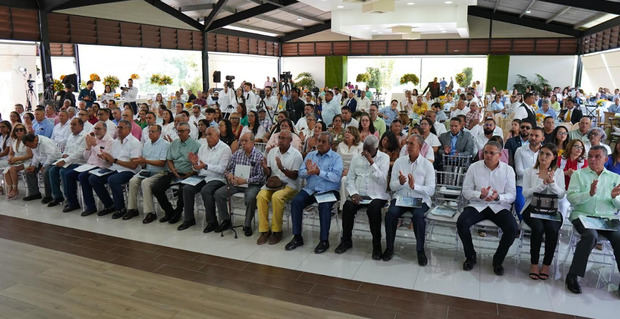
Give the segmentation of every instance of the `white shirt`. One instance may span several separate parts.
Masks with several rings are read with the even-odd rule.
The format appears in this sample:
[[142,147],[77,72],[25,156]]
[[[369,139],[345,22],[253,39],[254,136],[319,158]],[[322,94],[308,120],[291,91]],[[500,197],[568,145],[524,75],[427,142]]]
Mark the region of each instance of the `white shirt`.
[[527,118],[528,116],[528,114],[525,108],[520,106],[523,105],[529,108],[532,113],[535,113],[531,106],[527,105],[524,103],[515,105],[513,119],[518,119],[522,120]]
[[[142,145],[139,140],[135,138],[132,134],[128,134],[122,141],[119,137],[112,142],[110,153],[113,158],[123,161],[128,161],[132,159],[140,157],[142,154]],[[119,172],[127,171],[135,173],[141,169],[138,167],[132,170],[132,169],[122,166],[114,162],[110,168],[111,170],[115,170]]]
[[[592,146],[590,141],[586,139],[586,141],[584,141],[585,150],[585,154],[587,154]],[[607,150],[607,154],[612,154],[612,152],[611,148],[607,145],[603,143],[599,143],[599,145],[603,146]]]
[[[117,125],[112,121],[109,119],[105,121],[106,127],[106,135],[110,137],[112,139],[116,138],[117,133],[116,132]],[[94,124],[92,130],[94,133]]]
[[203,114],[199,114],[199,115],[197,118],[193,113],[189,118],[189,123],[193,124],[193,126],[198,127],[198,122],[202,119],[206,119],[206,118]]
[[128,102],[135,102],[137,98],[138,92],[138,88],[133,86],[132,87],[127,89],[127,91],[123,91],[121,94],[122,97]]
[[245,92],[244,90],[243,95],[244,96],[246,101],[245,100],[246,107],[248,112],[254,110],[252,111],[256,111],[256,107],[259,101],[258,97],[253,91]]
[[[280,158],[283,167],[288,170],[298,171],[303,163],[303,158],[300,152],[291,145],[283,155],[278,147],[273,148],[267,155],[267,163],[271,170],[271,176],[276,176],[289,187],[295,190],[299,190],[300,187],[301,177],[294,180],[286,176],[277,166],[276,157]],[[266,189],[265,185],[262,189]]]
[[367,159],[363,156],[358,154],[354,156],[351,162],[348,173],[346,177],[346,189],[349,195],[359,194],[361,196],[368,196],[373,199],[389,200],[389,196],[387,192],[387,180],[390,162],[389,156],[378,150],[376,155],[373,159],[374,163],[370,165]]
[[343,129],[345,129],[350,126],[357,128],[359,127],[359,123],[356,119],[352,117],[348,123],[344,122],[344,119],[343,122]]
[[[485,164],[483,160],[472,163],[469,167],[464,180],[462,193],[464,198],[469,201],[467,206],[475,208],[479,213],[488,207],[495,213],[497,213],[502,210],[510,210],[512,203],[515,201],[516,195],[515,174],[513,168],[506,163],[500,162],[494,170],[490,170]],[[494,189],[500,194],[497,201],[487,201],[480,199],[481,189],[491,186],[489,197]]]
[[277,96],[272,93],[272,95],[270,96],[266,96],[264,99],[265,104],[268,108],[269,113],[273,116],[278,104],[278,100]]
[[83,129],[78,135],[71,134],[68,138],[62,155],[69,155],[65,158],[63,158],[64,162],[70,164],[84,164],[86,161],[83,156],[83,153],[86,148],[85,137],[88,132]]
[[441,145],[441,144],[438,138],[435,134],[431,133],[429,133],[428,137],[426,137],[424,141],[431,147],[440,147]]
[[70,128],[70,121],[66,121],[64,125],[60,122],[54,126],[53,132],[51,138],[60,148],[60,149],[64,149],[67,140],[70,134],[71,135],[72,134]]
[[358,99],[357,104],[356,111],[370,112],[369,111],[371,102],[368,98],[364,97],[363,99],[361,98]]
[[174,140],[178,138],[174,124],[174,122],[170,122],[170,123],[163,125],[162,126],[162,137],[166,137],[168,136],[172,139],[170,140]]
[[36,167],[39,164],[46,166],[51,164],[59,158],[60,158],[61,153],[58,146],[53,140],[42,135],[38,135],[38,143],[37,147],[32,149],[33,158],[32,158],[31,165]]
[[470,108],[468,107],[464,107],[462,110],[457,108],[450,113],[450,118],[453,118],[459,115],[466,115],[470,110]]
[[[255,138],[260,138],[262,139],[266,132],[265,131],[264,127],[261,125],[259,125],[257,132],[255,135]],[[247,126],[244,126],[243,128],[240,136],[241,136],[246,133],[252,133],[251,129]]]
[[530,205],[534,192],[540,193],[547,192],[558,195],[558,199],[562,199],[566,194],[565,181],[563,170],[559,168],[555,169],[554,176],[554,183],[545,185],[543,181],[538,174],[539,169],[532,168],[525,170],[523,178],[523,195],[526,200],[521,213]]
[[217,144],[212,148],[207,144],[200,147],[197,154],[200,161],[204,162],[208,166],[199,171],[199,175],[204,177],[205,182],[215,181],[220,181],[226,183],[226,180],[224,174],[226,168],[232,156],[232,153],[229,146],[220,140],[219,140]]
[[[484,134],[484,130],[482,125],[478,124],[471,129],[470,132],[474,138],[474,140],[476,147],[476,152],[484,147],[484,145],[488,142],[489,138],[487,138]],[[503,138],[503,130],[498,126],[496,126],[492,134],[492,136],[499,136]]]
[[[94,125],[87,121],[85,122],[83,122],[83,129],[82,131],[86,134],[90,134],[88,133],[94,132]],[[112,133],[114,130],[113,128]]]
[[304,131],[304,136],[308,136],[305,130],[307,130],[308,129],[306,117],[305,116],[301,118],[300,118],[295,125],[296,132],[297,131]]
[[446,126],[442,123],[436,121],[433,125],[438,136],[446,132],[447,132]]
[[[397,159],[394,163],[392,170],[390,182],[390,188],[394,193],[394,197],[399,196],[419,198],[429,207],[432,207],[431,197],[434,193],[436,184],[435,177],[435,171],[432,163],[422,156],[418,156],[414,163],[410,162],[409,156],[404,156]],[[408,174],[412,174],[414,178],[414,189],[411,189],[407,181],[401,185],[399,179],[399,174],[400,172],[408,178]]]
[[519,186],[523,186],[523,176],[526,170],[530,169],[535,165],[538,155],[538,151],[533,152],[529,145],[522,146],[516,149],[514,157],[515,169],[517,178],[516,185]]

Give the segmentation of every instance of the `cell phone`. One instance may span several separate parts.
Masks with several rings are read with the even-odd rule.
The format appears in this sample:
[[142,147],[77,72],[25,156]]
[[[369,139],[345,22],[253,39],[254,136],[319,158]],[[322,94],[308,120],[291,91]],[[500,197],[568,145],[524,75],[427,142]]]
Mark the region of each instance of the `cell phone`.
[[100,146],[100,150],[103,150],[105,147],[104,146]]

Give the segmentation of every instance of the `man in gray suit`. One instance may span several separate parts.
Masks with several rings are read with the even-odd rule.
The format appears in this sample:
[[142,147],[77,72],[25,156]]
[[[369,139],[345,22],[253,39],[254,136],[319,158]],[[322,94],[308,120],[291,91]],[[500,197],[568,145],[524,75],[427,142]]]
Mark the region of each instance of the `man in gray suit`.
[[439,140],[441,144],[441,148],[439,152],[441,156],[448,155],[466,155],[473,156],[475,146],[475,142],[473,137],[470,133],[463,130],[463,125],[457,117],[453,117],[450,121],[450,131],[444,133],[439,136]]

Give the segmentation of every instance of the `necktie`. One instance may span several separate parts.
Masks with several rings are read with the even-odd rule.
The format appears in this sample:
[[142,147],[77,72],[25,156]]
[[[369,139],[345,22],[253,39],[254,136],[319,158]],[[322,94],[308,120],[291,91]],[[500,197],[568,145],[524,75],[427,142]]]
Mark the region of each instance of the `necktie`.
[[570,122],[571,118],[571,110],[568,110],[567,113],[565,120],[566,122]]

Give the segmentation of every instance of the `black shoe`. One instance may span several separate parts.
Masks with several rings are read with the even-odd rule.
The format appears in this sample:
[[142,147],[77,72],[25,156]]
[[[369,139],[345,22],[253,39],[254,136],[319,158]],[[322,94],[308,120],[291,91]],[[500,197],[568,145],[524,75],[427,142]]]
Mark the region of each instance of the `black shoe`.
[[217,223],[215,224],[206,224],[208,225],[204,228],[203,233],[209,233],[215,231],[219,227]]
[[194,225],[195,225],[195,220],[190,220],[192,221],[185,221],[180,225],[179,225],[177,229],[178,231],[182,231]]
[[98,216],[104,216],[109,214],[113,212],[114,208],[112,207],[108,207],[110,208],[105,208],[97,213]]
[[390,261],[392,259],[393,255],[393,251],[392,249],[388,249],[386,248],[382,255],[382,260],[386,262]]
[[285,249],[286,250],[288,251],[296,249],[298,247],[303,246],[303,238],[300,236],[294,236],[292,240],[288,243],[286,244]]
[[23,199],[23,201],[30,201],[38,199],[41,199],[42,197],[42,195],[40,193],[38,194],[26,196]]
[[182,211],[175,210],[174,214],[172,215],[168,221],[169,224],[174,224],[178,222],[181,219],[182,215]]
[[424,250],[420,251],[418,251],[417,254],[418,264],[421,266],[426,266],[428,263],[428,259],[426,255],[425,254]]
[[52,201],[54,199],[51,197],[43,197],[43,199],[41,201],[42,204],[46,204]]
[[463,270],[468,271],[473,269],[475,264],[476,264],[476,256],[474,255],[473,257],[469,258],[467,258],[463,264]]
[[337,254],[341,254],[345,252],[349,249],[352,248],[352,242],[350,241],[342,240],[338,246],[336,247],[335,252]]
[[171,217],[172,214],[165,213],[164,217],[160,218],[159,221],[160,223],[164,223],[169,221]]
[[131,210],[127,210],[125,214],[123,215],[122,219],[124,220],[128,220],[134,217],[139,215],[139,211],[136,209],[129,209]]
[[382,250],[380,245],[376,246],[374,246],[372,252],[372,259],[375,260],[381,260],[382,256]]
[[152,222],[157,219],[157,215],[153,213],[148,213],[144,219],[142,220],[143,224],[148,224]]
[[112,218],[113,219],[117,219],[122,217],[126,214],[126,210],[124,209],[120,209],[122,210],[119,210],[113,213]]
[[578,281],[577,275],[572,274],[568,273],[565,281],[567,289],[573,293],[577,294],[581,294],[582,291],[580,285]]
[[87,211],[83,211],[81,214],[82,217],[85,217],[93,214],[96,213],[96,210],[85,210]]
[[67,205],[63,208],[62,212],[65,213],[71,212],[80,208],[80,206],[75,206]]
[[62,200],[57,200],[56,199],[52,200],[52,201],[48,203],[47,207],[53,207],[57,206],[63,202]]
[[247,226],[244,226],[243,228],[244,234],[247,238],[248,237],[252,236],[253,232],[252,228]]
[[219,224],[219,225],[215,230],[215,232],[219,233],[226,230],[231,228],[231,222],[230,220],[226,220]]
[[493,264],[493,269],[494,273],[498,276],[503,276],[504,272],[504,269],[502,265],[500,264],[495,264],[494,266]]
[[320,241],[318,245],[316,246],[314,250],[315,254],[320,254],[326,251],[329,247],[329,242],[327,241]]

